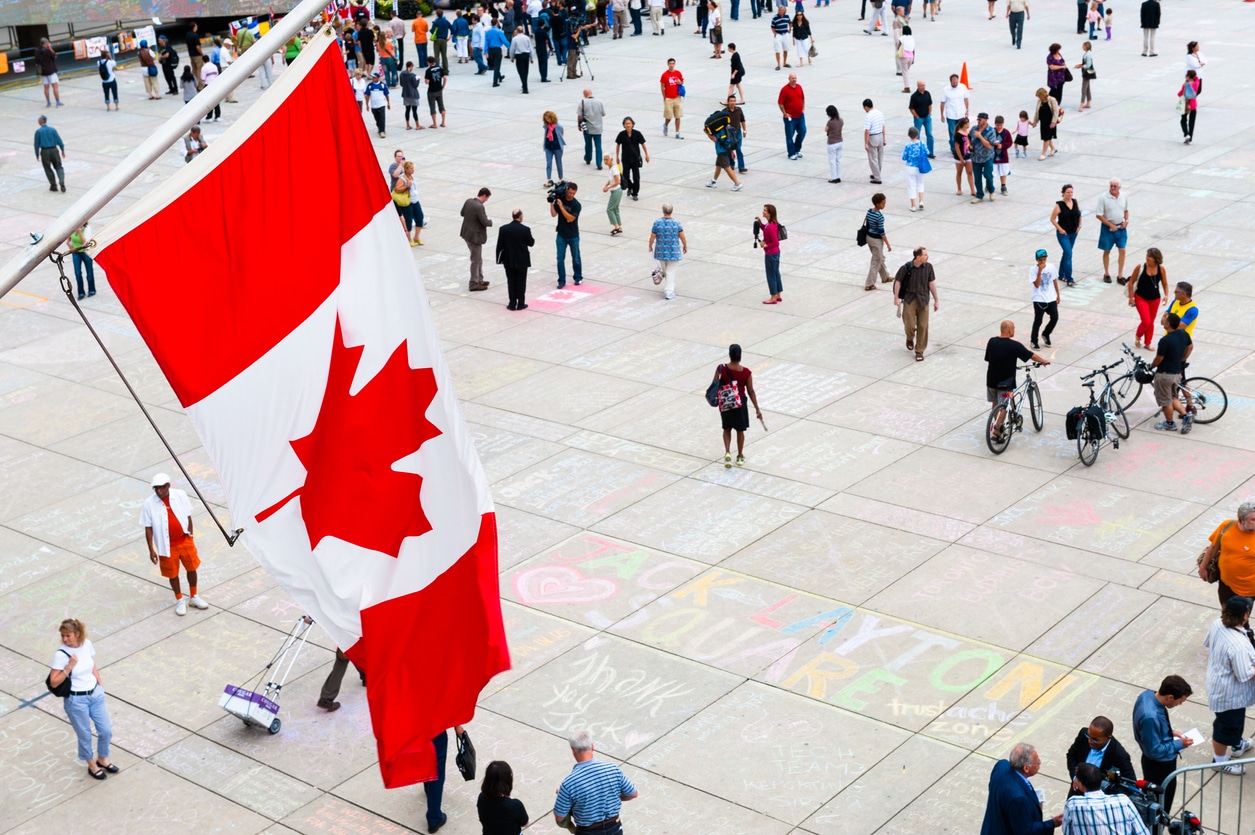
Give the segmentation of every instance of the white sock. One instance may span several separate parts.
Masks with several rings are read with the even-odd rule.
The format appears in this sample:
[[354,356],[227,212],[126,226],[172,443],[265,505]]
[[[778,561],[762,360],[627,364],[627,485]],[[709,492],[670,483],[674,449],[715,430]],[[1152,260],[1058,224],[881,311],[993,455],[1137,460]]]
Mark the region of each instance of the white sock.
[[1226,762],[1229,758],[1229,754],[1227,753],[1223,755],[1214,755],[1213,761],[1217,763],[1221,763]]

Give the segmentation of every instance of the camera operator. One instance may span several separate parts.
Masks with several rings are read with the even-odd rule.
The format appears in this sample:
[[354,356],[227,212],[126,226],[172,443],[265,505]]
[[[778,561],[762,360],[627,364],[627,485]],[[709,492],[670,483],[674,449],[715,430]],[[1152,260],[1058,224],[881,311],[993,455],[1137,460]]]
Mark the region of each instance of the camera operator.
[[582,284],[582,263],[580,253],[578,219],[582,208],[575,196],[578,190],[576,183],[560,183],[549,192],[547,198],[550,203],[550,215],[557,218],[556,237],[557,256],[558,288],[563,289],[566,283],[565,263],[567,248],[571,250],[573,279],[575,286]]

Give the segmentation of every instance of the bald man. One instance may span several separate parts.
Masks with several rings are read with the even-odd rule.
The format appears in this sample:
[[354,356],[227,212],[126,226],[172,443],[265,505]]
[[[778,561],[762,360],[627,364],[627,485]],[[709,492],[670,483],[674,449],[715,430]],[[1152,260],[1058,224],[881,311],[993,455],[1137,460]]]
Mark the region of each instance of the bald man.
[[584,134],[584,161],[587,166],[596,162],[597,170],[601,170],[603,158],[602,146],[603,120],[606,112],[602,103],[594,97],[592,90],[585,88],[583,92],[583,97],[577,108],[577,126]]
[[[1000,326],[1000,335],[988,340],[984,359],[988,365],[986,378],[987,398],[991,405],[991,410],[999,401],[1003,393],[1014,390],[1017,384],[1017,362],[1030,360],[1046,365],[1050,363],[1013,338],[1015,333],[1015,324],[1009,320],[1004,320]],[[1001,429],[1001,419],[996,428]]]

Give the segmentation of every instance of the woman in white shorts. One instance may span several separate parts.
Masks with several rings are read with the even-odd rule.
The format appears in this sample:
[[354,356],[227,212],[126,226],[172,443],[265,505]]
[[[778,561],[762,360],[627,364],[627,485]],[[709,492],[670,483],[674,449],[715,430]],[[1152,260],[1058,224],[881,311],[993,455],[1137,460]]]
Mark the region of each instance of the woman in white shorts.
[[924,181],[924,176],[931,168],[928,160],[927,145],[919,140],[919,134],[917,128],[911,127],[908,131],[909,141],[903,150],[902,159],[905,164],[908,197],[910,201],[910,211],[923,211]]

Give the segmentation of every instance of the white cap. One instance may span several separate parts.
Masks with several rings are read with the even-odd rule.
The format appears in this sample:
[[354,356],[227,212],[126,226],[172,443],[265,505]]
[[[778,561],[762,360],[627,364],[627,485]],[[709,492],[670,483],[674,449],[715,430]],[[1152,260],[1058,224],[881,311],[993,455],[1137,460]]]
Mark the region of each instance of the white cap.
[[153,476],[151,483],[151,486],[155,487],[169,485],[171,481],[170,476],[164,473],[158,473]]

